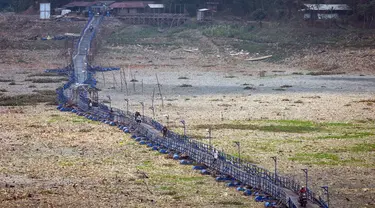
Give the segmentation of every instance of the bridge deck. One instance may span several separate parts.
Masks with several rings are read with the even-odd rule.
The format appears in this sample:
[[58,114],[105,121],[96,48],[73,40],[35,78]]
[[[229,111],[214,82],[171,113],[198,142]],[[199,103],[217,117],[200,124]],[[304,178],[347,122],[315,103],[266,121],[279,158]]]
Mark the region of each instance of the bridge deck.
[[88,26],[85,30],[84,30],[75,55],[73,58],[75,76],[76,78],[76,83],[78,83],[82,84],[87,78],[87,55],[90,49],[91,42],[91,38],[93,34],[99,25],[100,21],[100,17],[98,16],[94,16],[88,25],[92,25],[93,26],[93,30],[91,31]]

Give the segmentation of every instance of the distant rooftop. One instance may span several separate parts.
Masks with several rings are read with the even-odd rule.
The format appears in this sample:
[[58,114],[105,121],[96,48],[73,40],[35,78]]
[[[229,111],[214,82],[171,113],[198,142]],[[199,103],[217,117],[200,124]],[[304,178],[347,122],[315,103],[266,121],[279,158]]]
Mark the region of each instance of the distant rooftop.
[[197,10],[201,12],[208,11],[211,9],[204,8]]
[[164,8],[164,5],[162,4],[148,4],[148,6],[152,9],[160,9]]
[[75,2],[71,2],[67,4],[64,6],[65,8],[70,7],[86,7],[91,5],[95,2],[91,2],[77,1],[73,1]]
[[305,10],[323,11],[348,11],[352,9],[346,4],[305,4],[303,5],[307,8]]
[[155,3],[151,1],[134,1],[132,2],[116,2],[110,5],[110,7],[115,9],[116,8],[144,8],[149,4]]

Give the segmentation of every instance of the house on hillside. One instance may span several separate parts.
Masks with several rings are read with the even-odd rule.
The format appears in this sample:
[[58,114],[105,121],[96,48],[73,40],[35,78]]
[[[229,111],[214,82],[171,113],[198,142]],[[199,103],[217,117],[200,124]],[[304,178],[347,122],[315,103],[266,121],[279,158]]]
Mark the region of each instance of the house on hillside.
[[116,14],[117,15],[123,15],[132,14],[145,13],[148,4],[152,4],[155,2],[149,1],[129,1],[127,2],[116,2],[110,5],[111,10],[112,8],[112,13]]
[[350,14],[352,10],[347,4],[304,4],[304,9],[299,10],[303,12],[304,12],[304,19],[307,20],[311,19],[316,20],[338,19],[341,17],[339,16],[344,16]]
[[68,9],[72,11],[77,12],[88,11],[90,8],[92,4],[93,6],[94,2],[75,1],[70,3],[69,3],[63,6],[64,9]]
[[203,9],[198,9],[197,14],[197,21],[203,22],[204,21],[212,21],[213,17],[213,11],[207,8],[201,8]]

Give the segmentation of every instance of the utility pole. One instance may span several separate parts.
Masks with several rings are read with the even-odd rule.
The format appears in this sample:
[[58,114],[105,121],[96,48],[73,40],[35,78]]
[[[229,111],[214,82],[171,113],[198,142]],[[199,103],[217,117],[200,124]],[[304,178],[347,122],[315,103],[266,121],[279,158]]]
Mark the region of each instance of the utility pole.
[[159,91],[160,96],[161,98],[162,104],[162,108],[164,108],[164,102],[162,93],[161,89],[161,85],[158,78],[157,73],[156,75],[157,84]]
[[109,99],[110,109],[112,109],[111,104],[111,98],[108,94],[107,97]]
[[324,190],[324,193],[327,197],[327,208],[329,208],[329,190],[328,186],[322,186],[324,187],[320,187]]
[[184,120],[179,121],[183,124],[184,132],[184,138],[186,138],[186,124]]
[[126,98],[124,99],[126,103],[126,110],[128,116],[129,113],[129,99]]
[[238,148],[239,162],[241,165],[241,146],[239,141],[235,141],[234,143],[236,144]]
[[274,171],[275,179],[275,184],[277,184],[277,157],[276,156],[272,156],[274,157],[270,157],[274,160],[274,170],[275,172]]
[[142,118],[144,121],[144,102],[140,102],[140,103],[142,106]]
[[211,128],[209,128],[205,130],[208,132],[209,145],[211,149],[212,148],[212,144],[211,139],[212,139],[211,134]]
[[[308,169],[307,168],[305,169],[301,169],[305,174],[305,185],[307,191],[308,189]],[[308,195],[308,190],[307,193]]]

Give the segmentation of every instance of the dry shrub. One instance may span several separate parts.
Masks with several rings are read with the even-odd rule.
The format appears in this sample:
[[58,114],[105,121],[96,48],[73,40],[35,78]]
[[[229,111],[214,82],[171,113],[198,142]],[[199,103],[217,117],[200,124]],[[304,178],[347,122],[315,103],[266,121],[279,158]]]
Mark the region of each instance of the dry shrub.
[[67,78],[51,79],[53,78],[38,78],[34,79],[27,79],[24,81],[31,81],[33,83],[59,83],[63,81],[69,81],[69,79]]
[[31,105],[35,105],[39,103],[46,103],[50,104],[55,105],[57,104],[56,95],[55,91],[52,95],[52,93],[41,94],[43,93],[33,94],[25,94],[13,96],[1,96],[0,102],[0,106],[20,106]]
[[14,82],[14,80],[8,79],[0,79],[0,82]]
[[192,87],[192,85],[188,84],[183,84],[178,87]]
[[316,76],[323,75],[336,75],[345,74],[345,72],[338,72],[324,71],[320,71],[318,72],[311,72],[306,74],[309,75]]

